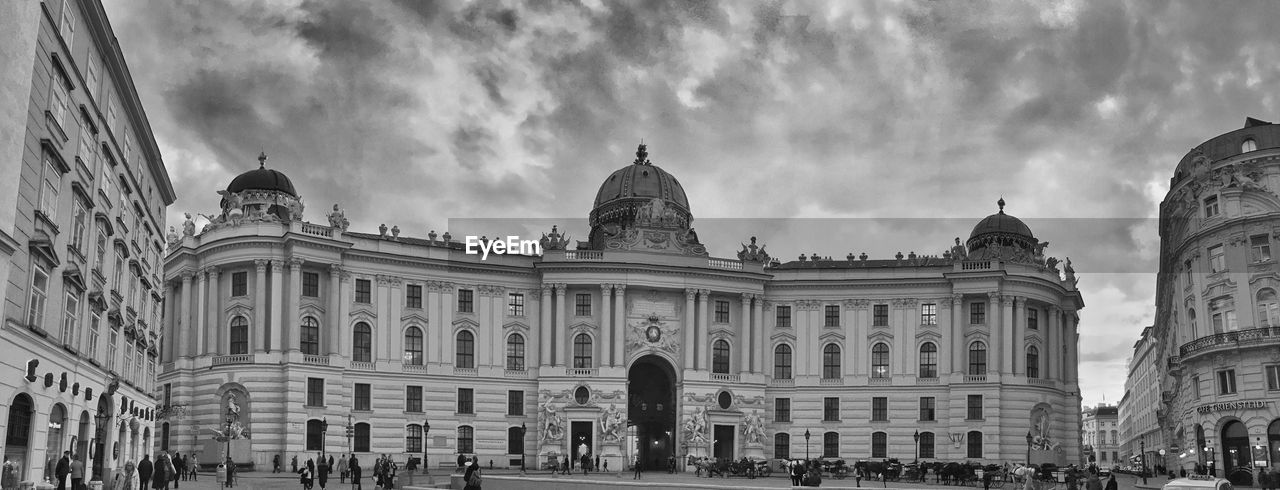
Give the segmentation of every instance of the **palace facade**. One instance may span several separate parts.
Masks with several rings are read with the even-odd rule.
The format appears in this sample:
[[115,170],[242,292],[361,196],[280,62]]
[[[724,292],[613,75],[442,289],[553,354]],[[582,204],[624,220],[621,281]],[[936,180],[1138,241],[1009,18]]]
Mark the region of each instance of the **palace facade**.
[[572,243],[554,227],[540,239],[541,256],[467,254],[463,238],[444,233],[414,239],[382,226],[379,234],[352,232],[337,205],[319,224],[303,220],[303,203],[285,174],[261,164],[231,181],[209,226],[186,222],[182,236],[172,236],[166,259],[165,343],[159,381],[169,406],[156,445],[215,459],[228,449],[236,460],[267,465],[275,455],[305,459],[319,453],[391,454],[400,461],[426,456],[433,467],[453,464],[459,453],[514,467],[589,452],[618,470],[629,460],[665,467],[668,456],[894,458],[939,460],[1080,462],[1081,428],[1077,338],[1079,309],[1084,307],[1070,263],[1050,257],[1025,223],[999,209],[938,256],[901,255],[891,258],[802,256],[787,263],[771,258],[753,237],[733,258],[712,257],[693,229],[690,201],[676,178],[651,162],[642,144],[634,160],[605,179],[590,210],[588,239]]

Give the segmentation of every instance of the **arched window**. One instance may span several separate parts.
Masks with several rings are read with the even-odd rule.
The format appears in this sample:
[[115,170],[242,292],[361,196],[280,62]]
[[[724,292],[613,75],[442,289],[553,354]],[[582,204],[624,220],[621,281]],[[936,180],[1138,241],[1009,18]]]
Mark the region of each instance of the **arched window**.
[[321,420],[312,419],[307,421],[306,426],[306,434],[305,438],[307,451],[320,451],[323,445],[323,425]]
[[713,345],[713,357],[712,362],[713,373],[720,374],[729,374],[730,354],[729,342],[721,339],[716,341]]
[[525,363],[525,338],[520,334],[514,333],[507,337],[506,358],[506,370],[521,371],[526,370]]
[[353,349],[353,356],[352,360],[356,362],[372,362],[371,351],[372,353],[372,333],[370,325],[364,322],[358,322],[354,328]]
[[362,422],[355,424],[354,435],[354,452],[370,452],[370,424]]
[[775,362],[774,379],[792,379],[792,350],[790,346],[786,344],[779,344],[775,349]]
[[249,339],[248,320],[243,316],[236,316],[231,320],[230,327],[230,340],[229,351],[230,355],[248,354],[248,343]]
[[415,424],[410,424],[406,426],[405,444],[406,452],[413,453],[422,452],[423,437],[422,426]]
[[584,333],[579,333],[574,338],[574,349],[573,368],[592,368],[592,340],[590,336]]
[[1252,152],[1257,150],[1257,144],[1255,140],[1251,138],[1243,140],[1241,147],[1241,152],[1244,153]]
[[932,432],[921,432],[919,440],[919,447],[918,449],[920,458],[931,459],[935,458],[934,435]]
[[472,427],[463,425],[465,426],[459,426],[457,430],[457,449],[460,454],[474,453],[474,431]]
[[887,458],[887,433],[883,432],[874,432],[872,435],[872,458]]
[[790,459],[789,451],[790,449],[790,434],[783,432],[779,432],[775,434],[774,441],[774,455],[775,459]]
[[303,318],[301,323],[300,348],[305,355],[319,355],[319,323],[314,317],[308,316]]
[[509,427],[507,436],[508,438],[508,449],[507,454],[514,455],[519,455],[524,454],[524,441],[522,436],[520,427]]
[[840,445],[839,436],[838,432],[825,432],[823,438],[823,458],[838,458]]
[[839,346],[833,343],[829,343],[823,347],[823,379],[838,379],[842,377],[841,368],[841,351]]
[[1280,326],[1280,304],[1278,304],[1276,292],[1273,289],[1265,288],[1258,291],[1256,304],[1257,306],[1258,324],[1262,327]]
[[872,349],[872,378],[887,378],[890,376],[889,365],[889,349],[888,345],[882,342],[874,345]]
[[404,339],[404,364],[409,365],[419,366],[423,365],[424,359],[423,351],[424,349],[424,336],[422,330],[416,326],[411,326],[405,330]]
[[1039,354],[1037,346],[1028,346],[1026,353],[1026,366],[1028,378],[1040,378],[1039,361]]
[[63,442],[64,426],[66,422],[66,411],[64,407],[61,403],[55,403],[51,411],[49,418],[46,446],[49,457],[54,458],[60,457],[63,450]]
[[937,371],[937,349],[936,344],[929,342],[925,342],[920,346],[919,359],[919,368],[918,377],[923,378],[936,378],[938,374]]
[[967,458],[975,459],[979,459],[983,458],[983,447],[982,432],[978,431],[970,431],[967,435]]
[[987,364],[987,349],[985,343],[977,341],[970,344],[969,351],[969,366],[968,375],[985,375]]
[[474,355],[474,336],[470,331],[462,330],[457,334],[456,341],[455,368],[475,368]]

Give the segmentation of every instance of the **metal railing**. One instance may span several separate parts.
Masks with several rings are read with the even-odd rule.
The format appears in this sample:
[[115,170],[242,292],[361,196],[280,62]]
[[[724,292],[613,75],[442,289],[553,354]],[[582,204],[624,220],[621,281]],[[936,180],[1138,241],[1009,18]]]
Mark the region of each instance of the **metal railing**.
[[964,375],[964,383],[983,383],[987,382],[987,375],[983,374],[981,375]]
[[1196,339],[1181,346],[1179,350],[1181,357],[1186,357],[1197,352],[1224,346],[1238,346],[1260,344],[1280,343],[1280,327],[1265,327],[1252,329],[1220,333]]
[[565,260],[582,260],[599,261],[604,259],[602,251],[578,250],[576,251],[565,251],[564,256]]
[[795,383],[793,378],[773,378],[770,382],[770,386],[794,386]]
[[593,377],[597,375],[598,370],[595,368],[566,368],[566,375],[576,377]]

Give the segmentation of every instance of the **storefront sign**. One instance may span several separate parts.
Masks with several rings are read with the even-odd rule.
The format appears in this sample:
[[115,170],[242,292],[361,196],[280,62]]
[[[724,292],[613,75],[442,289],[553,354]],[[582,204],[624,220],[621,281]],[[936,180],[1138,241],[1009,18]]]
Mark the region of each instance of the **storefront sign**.
[[1224,411],[1246,409],[1265,409],[1272,401],[1245,400],[1247,401],[1239,401],[1215,403],[1200,406],[1197,410],[1200,413],[1208,413],[1216,411]]

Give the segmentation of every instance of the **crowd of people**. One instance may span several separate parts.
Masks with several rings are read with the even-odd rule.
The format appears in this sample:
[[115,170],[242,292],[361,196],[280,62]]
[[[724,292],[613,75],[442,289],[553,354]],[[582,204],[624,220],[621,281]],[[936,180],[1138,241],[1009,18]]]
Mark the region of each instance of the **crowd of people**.
[[[188,457],[175,452],[171,454],[165,451],[160,451],[153,460],[146,453],[136,465],[131,461],[126,462],[123,469],[114,475],[112,488],[118,490],[144,490],[148,488],[156,490],[168,490],[171,484],[175,490],[180,487],[179,481],[196,480],[198,475],[198,459],[194,453]],[[83,464],[73,464],[74,459],[68,451],[57,464],[55,472],[60,481],[57,489],[66,490],[61,482],[67,474],[71,476],[73,490],[83,490]],[[77,469],[81,476],[78,483],[76,477]],[[66,469],[64,473],[64,460]]]

